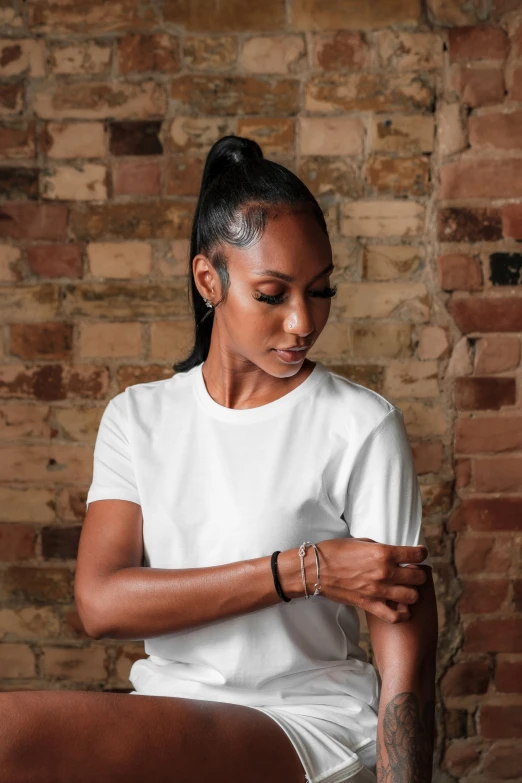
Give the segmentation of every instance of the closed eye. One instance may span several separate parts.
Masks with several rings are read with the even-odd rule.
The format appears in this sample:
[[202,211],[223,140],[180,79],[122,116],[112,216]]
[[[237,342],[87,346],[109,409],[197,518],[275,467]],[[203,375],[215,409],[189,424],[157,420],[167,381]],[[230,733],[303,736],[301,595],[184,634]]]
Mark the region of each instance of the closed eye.
[[[256,300],[270,304],[279,304],[284,301],[283,294],[273,296],[256,292],[257,295],[253,296]],[[333,297],[337,292],[337,284],[332,287],[327,287],[319,291],[310,291],[310,295],[313,297],[328,298]]]

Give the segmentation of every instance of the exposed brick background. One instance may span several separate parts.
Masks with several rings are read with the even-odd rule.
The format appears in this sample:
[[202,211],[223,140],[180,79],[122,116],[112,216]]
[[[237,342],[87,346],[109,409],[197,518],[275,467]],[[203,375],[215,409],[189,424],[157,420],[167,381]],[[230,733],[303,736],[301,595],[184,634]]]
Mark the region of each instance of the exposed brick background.
[[310,357],[385,395],[403,409],[422,489],[426,533],[435,564],[440,620],[437,781],[522,781],[522,415],[520,411],[522,284],[522,3],[518,0],[371,0],[266,0],[262,3],[171,0],[76,3],[72,0],[0,2],[0,397],[0,689],[65,688],[129,691],[128,668],[144,653],[142,643],[88,639],[76,612],[73,595],[75,559],[92,467],[92,449],[102,411],[110,398],[132,383],[172,376],[172,364],[189,350],[192,328],[186,293],[188,238],[205,156],[213,142],[228,132],[255,138],[268,156],[295,171],[317,196],[327,215],[337,269],[330,321]]

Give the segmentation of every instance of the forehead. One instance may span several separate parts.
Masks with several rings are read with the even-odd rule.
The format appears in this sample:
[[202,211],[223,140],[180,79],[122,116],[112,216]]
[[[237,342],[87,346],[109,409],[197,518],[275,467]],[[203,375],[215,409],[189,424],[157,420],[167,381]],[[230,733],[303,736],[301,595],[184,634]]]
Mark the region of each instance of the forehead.
[[301,270],[308,277],[326,266],[332,259],[332,251],[329,238],[311,213],[307,211],[298,213],[279,213],[268,219],[262,236],[248,248],[227,246],[227,255],[233,267],[239,272],[256,274],[265,269],[276,270],[298,276]]

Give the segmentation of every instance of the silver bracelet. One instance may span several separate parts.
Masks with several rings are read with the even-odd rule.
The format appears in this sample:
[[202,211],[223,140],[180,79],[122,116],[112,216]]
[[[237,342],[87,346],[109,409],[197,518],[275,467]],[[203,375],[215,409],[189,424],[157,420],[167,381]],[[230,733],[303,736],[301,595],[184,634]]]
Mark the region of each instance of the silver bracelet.
[[318,552],[316,545],[309,541],[304,541],[299,548],[299,554],[301,562],[301,571],[304,588],[305,598],[307,599],[310,597],[307,592],[305,571],[304,564],[304,558],[307,546],[312,546],[314,549],[316,562],[317,580],[314,586],[314,596],[319,594],[321,590],[321,586],[319,581],[320,577],[320,568]]

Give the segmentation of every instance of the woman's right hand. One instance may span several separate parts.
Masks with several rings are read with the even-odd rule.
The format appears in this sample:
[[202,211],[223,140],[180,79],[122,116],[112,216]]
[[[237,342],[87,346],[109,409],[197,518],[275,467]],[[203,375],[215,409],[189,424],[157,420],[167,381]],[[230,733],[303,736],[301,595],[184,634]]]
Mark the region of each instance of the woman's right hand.
[[[381,544],[370,539],[338,538],[324,540],[316,544],[319,556],[321,595],[335,602],[357,606],[390,623],[395,623],[409,619],[408,605],[416,603],[418,597],[417,587],[425,582],[427,577],[423,569],[417,566],[427,557],[427,549],[423,546],[396,546]],[[307,581],[307,590],[312,594],[316,576],[315,554],[312,547],[308,547],[305,556],[305,570]]]

